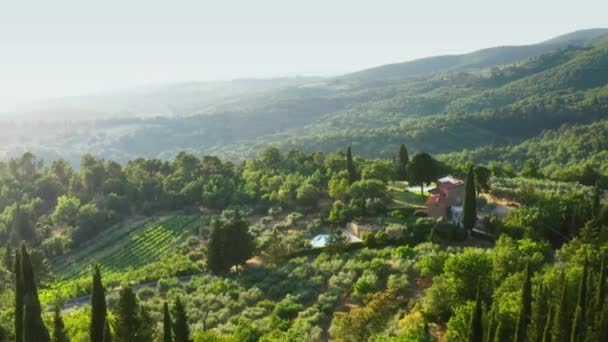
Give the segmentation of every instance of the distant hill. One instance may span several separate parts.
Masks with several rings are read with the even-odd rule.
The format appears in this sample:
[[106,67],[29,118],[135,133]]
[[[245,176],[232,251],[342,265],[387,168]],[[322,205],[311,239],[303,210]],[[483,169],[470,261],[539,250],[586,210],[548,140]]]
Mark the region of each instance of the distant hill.
[[49,121],[68,120],[81,120],[120,118],[171,116],[186,116],[213,111],[217,107],[235,100],[243,101],[251,96],[263,94],[288,87],[314,82],[320,79],[315,77],[290,77],[271,79],[239,79],[224,81],[189,82],[139,87],[112,92],[92,95],[68,97],[49,100],[22,106],[20,110],[8,113],[0,113],[0,119],[5,118],[20,120],[45,120]]
[[96,119],[84,118],[75,109],[65,118],[56,109],[51,116],[36,116],[37,122],[0,122],[0,153],[8,157],[30,149],[48,160],[64,156],[76,163],[82,154],[90,152],[100,156],[124,161],[139,156],[169,158],[179,151],[185,150],[200,154],[219,154],[236,160],[251,157],[270,144],[284,149],[296,148],[306,151],[334,151],[350,144],[358,155],[391,157],[399,144],[405,143],[412,152],[449,153],[469,149],[516,144],[563,125],[584,125],[608,118],[608,42],[603,42],[608,30],[599,29],[576,32],[534,45],[519,47],[497,47],[459,56],[444,56],[370,69],[336,78],[292,78],[269,80],[240,80],[224,82],[197,82],[137,89],[100,96],[58,100],[66,108],[77,108]]
[[537,44],[522,46],[503,46],[484,49],[466,54],[430,57],[402,63],[385,65],[344,76],[348,79],[356,79],[368,81],[391,81],[448,71],[469,71],[492,67],[499,65],[511,64],[571,45],[580,46],[586,46],[599,43],[608,39],[608,29],[593,29],[573,32]]

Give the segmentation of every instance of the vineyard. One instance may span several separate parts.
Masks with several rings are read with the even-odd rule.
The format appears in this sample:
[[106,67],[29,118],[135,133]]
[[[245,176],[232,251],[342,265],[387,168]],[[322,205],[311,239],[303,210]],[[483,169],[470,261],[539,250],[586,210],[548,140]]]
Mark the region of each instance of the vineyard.
[[56,258],[52,263],[52,271],[63,279],[77,277],[89,272],[88,266],[97,262],[103,270],[112,272],[121,271],[142,266],[159,260],[163,257],[170,255],[179,242],[192,233],[197,231],[206,221],[206,217],[196,216],[174,216],[170,218],[154,218],[115,227],[102,236],[98,237],[98,241],[84,247],[68,255]]

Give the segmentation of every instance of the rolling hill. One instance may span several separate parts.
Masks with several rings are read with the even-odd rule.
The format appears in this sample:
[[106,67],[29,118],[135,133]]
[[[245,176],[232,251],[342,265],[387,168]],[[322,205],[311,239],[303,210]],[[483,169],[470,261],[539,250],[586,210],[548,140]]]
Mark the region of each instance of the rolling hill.
[[351,144],[357,154],[391,156],[398,144],[405,143],[412,150],[446,153],[492,145],[512,144],[535,137],[545,130],[557,129],[564,124],[588,124],[606,117],[606,80],[608,76],[608,28],[572,32],[534,45],[490,48],[459,56],[441,56],[374,68],[334,78],[300,78],[183,84],[128,91],[96,97],[62,99],[59,103],[66,108],[79,108],[93,114],[85,118],[72,111],[70,115],[36,116],[37,121],[1,122],[3,156],[12,156],[30,150],[48,160],[64,157],[76,164],[80,155],[91,152],[99,156],[124,161],[138,156],[168,158],[183,150],[206,154],[217,154],[234,159],[251,157],[270,144],[285,149],[296,147],[306,151],[331,151]]

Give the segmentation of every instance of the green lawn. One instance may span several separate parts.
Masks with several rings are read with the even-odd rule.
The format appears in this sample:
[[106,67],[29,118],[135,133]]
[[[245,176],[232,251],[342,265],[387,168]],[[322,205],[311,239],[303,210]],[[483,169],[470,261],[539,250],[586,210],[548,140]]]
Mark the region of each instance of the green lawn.
[[393,182],[388,185],[389,191],[393,199],[394,207],[417,208],[424,208],[427,196],[420,195],[419,191],[415,192],[411,192],[406,190],[407,184],[406,182]]

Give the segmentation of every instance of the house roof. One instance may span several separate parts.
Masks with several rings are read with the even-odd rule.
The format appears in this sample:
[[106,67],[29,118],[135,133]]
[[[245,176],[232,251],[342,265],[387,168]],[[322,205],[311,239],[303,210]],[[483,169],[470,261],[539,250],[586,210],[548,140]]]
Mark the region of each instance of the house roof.
[[437,180],[437,185],[438,187],[449,188],[453,188],[458,187],[464,185],[464,181],[461,180],[448,175]]

